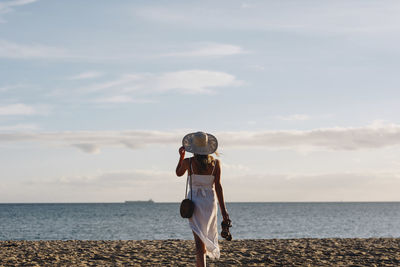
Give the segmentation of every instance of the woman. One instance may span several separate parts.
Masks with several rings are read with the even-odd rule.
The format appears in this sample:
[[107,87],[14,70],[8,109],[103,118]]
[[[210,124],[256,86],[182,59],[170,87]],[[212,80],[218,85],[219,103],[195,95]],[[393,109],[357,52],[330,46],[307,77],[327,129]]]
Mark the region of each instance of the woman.
[[[230,222],[228,213],[225,206],[221,181],[221,171],[219,161],[213,158],[210,154],[216,153],[218,145],[217,139],[213,135],[201,132],[187,134],[183,139],[183,145],[179,150],[180,158],[176,170],[177,176],[183,176],[187,170],[192,180],[192,188],[188,195],[192,197],[195,207],[193,215],[189,220],[189,224],[193,232],[196,248],[196,258],[197,266],[205,266],[206,260],[206,255],[213,259],[219,258],[220,254],[218,242],[217,217],[217,197],[224,223],[225,222]],[[194,157],[184,159],[185,151],[193,153]]]

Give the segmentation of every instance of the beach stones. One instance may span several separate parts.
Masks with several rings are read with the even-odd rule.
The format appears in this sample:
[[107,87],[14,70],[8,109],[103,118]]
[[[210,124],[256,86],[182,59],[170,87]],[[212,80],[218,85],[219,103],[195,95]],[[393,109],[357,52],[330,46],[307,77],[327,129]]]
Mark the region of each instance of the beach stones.
[[[0,241],[0,266],[88,266],[184,266],[193,265],[195,261],[194,250],[194,240],[176,240],[106,241],[83,241],[79,240],[59,241]],[[221,251],[221,258],[217,260],[206,259],[208,266],[353,266],[400,266],[400,239],[386,238],[370,238],[368,239],[281,239],[220,241]]]

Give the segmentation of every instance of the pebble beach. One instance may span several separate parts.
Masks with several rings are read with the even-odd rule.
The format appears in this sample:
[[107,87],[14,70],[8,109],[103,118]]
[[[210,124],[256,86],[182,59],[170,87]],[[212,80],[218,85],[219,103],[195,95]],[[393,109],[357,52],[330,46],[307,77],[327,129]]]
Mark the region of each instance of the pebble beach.
[[[52,241],[0,241],[0,266],[194,266],[195,259],[194,252],[194,241],[188,240],[154,240],[100,241],[68,240],[64,241],[56,240]],[[207,266],[400,266],[400,238],[338,239],[269,239],[220,241],[221,255],[220,260],[211,260],[207,258]]]

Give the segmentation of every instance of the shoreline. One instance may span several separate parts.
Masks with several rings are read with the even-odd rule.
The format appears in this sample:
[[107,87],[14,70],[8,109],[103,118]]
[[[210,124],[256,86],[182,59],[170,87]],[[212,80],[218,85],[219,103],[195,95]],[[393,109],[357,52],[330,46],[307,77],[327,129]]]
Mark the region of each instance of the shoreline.
[[[367,266],[392,266],[400,265],[400,238],[302,238],[300,239],[247,239],[227,241],[220,239],[221,259],[213,261],[207,258],[208,266],[332,266],[346,266],[350,265]],[[167,240],[115,240],[111,241],[103,240],[92,241],[88,240],[69,240],[63,241],[59,240],[43,241],[0,241],[0,266],[26,265],[33,266],[62,266],[69,265],[92,266],[180,266],[193,265],[195,261],[193,240],[184,240],[171,239]]]
[[[327,203],[327,204],[331,203],[335,204],[342,203],[400,203],[400,200],[386,201],[380,201],[362,200],[356,201],[358,200],[351,201],[350,199],[345,201],[227,201],[224,203],[241,204],[258,204],[256,203],[265,204],[297,204],[295,203],[304,204],[316,204],[320,203],[323,204]],[[131,204],[128,202],[143,204],[149,203],[149,200],[127,200],[123,201],[99,202],[0,202],[0,205],[5,204],[64,204]],[[159,204],[180,204],[180,202],[168,201],[154,201],[150,203]]]

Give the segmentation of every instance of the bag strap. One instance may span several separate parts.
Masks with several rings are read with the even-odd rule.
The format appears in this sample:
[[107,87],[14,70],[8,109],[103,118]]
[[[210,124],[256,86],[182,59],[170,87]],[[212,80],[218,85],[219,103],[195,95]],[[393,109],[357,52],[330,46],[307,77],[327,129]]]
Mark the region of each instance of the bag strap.
[[188,174],[186,183],[185,196],[184,198],[186,199],[187,197],[187,192],[188,182],[190,178],[190,185],[191,199],[192,201],[192,183],[191,172],[190,170],[192,169],[191,162],[191,158],[189,158],[190,171],[188,168]]

